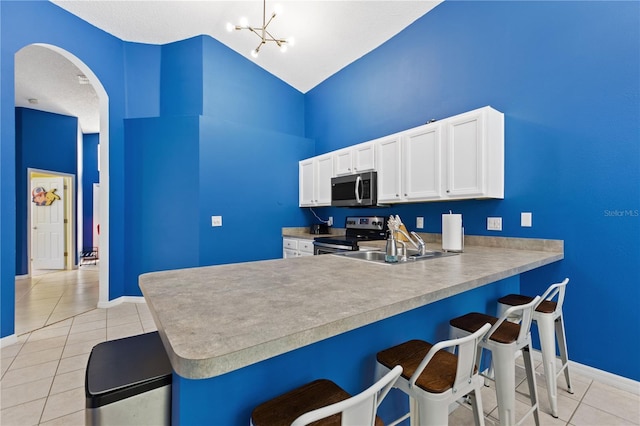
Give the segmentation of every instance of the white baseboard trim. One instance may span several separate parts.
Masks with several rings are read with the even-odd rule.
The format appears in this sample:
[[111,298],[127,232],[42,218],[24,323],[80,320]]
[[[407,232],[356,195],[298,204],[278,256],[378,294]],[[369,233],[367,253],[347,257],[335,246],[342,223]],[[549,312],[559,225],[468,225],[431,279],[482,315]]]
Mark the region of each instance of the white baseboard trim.
[[20,280],[27,279],[31,278],[29,274],[26,274],[22,275],[17,275],[15,276],[15,280]]
[[[595,368],[569,360],[569,367],[570,373],[574,372],[578,374],[599,382],[636,395],[640,395],[640,382]],[[532,350],[532,355],[535,361],[542,361],[542,353],[538,350]],[[561,367],[560,361],[557,357],[557,368]]]
[[7,336],[0,338],[0,348],[8,346],[17,343],[17,336],[14,334]]
[[119,305],[123,303],[146,303],[146,302],[143,296],[123,296],[118,298],[111,300],[107,302],[99,302],[97,306],[98,308],[105,309],[113,307]]

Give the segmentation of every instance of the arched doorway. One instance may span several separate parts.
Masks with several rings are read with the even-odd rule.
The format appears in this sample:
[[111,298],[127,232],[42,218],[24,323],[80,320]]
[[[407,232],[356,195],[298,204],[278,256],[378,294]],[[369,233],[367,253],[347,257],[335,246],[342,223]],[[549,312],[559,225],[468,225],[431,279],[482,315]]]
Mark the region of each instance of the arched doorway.
[[[37,43],[29,46],[37,46],[45,48],[60,55],[71,63],[77,68],[93,87],[98,98],[99,110],[99,166],[100,196],[99,205],[100,210],[99,215],[101,219],[100,227],[99,244],[101,248],[100,254],[99,290],[98,307],[107,307],[109,303],[109,200],[109,98],[103,85],[93,71],[79,58],[64,49],[53,45]],[[91,197],[91,193],[85,195]]]

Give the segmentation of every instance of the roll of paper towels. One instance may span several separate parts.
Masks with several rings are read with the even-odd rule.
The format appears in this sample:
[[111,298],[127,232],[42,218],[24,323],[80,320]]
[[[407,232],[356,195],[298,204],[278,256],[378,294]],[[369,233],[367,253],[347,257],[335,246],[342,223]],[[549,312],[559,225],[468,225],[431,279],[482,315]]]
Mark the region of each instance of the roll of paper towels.
[[462,214],[442,214],[442,247],[443,251],[461,252],[463,249],[463,239]]

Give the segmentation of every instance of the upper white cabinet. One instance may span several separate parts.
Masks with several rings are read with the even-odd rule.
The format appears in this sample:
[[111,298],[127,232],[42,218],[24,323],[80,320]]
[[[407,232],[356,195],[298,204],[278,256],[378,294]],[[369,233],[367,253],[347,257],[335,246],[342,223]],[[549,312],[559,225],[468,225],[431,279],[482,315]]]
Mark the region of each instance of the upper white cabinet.
[[304,160],[299,162],[299,206],[303,207],[322,206],[329,206],[331,203],[331,179],[333,176],[333,153],[323,155]]
[[[487,198],[504,198],[504,115],[489,106],[468,112],[334,152],[335,175],[349,174],[375,169],[378,173],[378,202],[390,204],[394,203]],[[330,205],[330,176],[328,182],[327,199],[313,195],[309,197],[313,202],[302,202],[304,174],[303,165],[309,159],[301,162],[301,206]],[[327,203],[318,203],[323,199]],[[314,189],[308,188],[309,194]]]
[[504,115],[488,106],[480,109],[449,118],[444,122],[446,166],[446,175],[443,197],[447,199],[486,198],[504,198]]
[[368,142],[339,150],[334,152],[335,166],[335,172],[336,176],[347,175],[366,171],[375,170],[375,144]]
[[426,201],[439,198],[441,193],[441,125],[437,123],[432,123],[390,136],[376,141],[378,156],[378,200],[382,203],[388,203]]
[[439,199],[442,192],[442,126],[436,122],[410,130],[404,133],[402,139],[402,151],[403,179],[403,199],[410,202],[417,201]]
[[383,203],[395,203],[401,201],[402,187],[401,143],[401,139],[399,134],[379,139],[375,141],[377,152],[378,162],[377,166],[378,180],[378,202]]

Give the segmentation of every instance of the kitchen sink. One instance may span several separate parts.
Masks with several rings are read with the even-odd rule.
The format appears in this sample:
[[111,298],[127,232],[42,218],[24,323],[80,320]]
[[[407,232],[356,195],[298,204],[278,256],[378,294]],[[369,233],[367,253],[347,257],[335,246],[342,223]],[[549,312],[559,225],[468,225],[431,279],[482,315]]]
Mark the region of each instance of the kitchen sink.
[[334,255],[358,260],[367,261],[389,265],[403,264],[432,259],[457,255],[457,253],[434,251],[428,251],[423,255],[421,255],[416,251],[409,250],[406,260],[400,260],[395,263],[389,263],[385,262],[385,257],[386,253],[383,251],[354,251],[335,253]]

